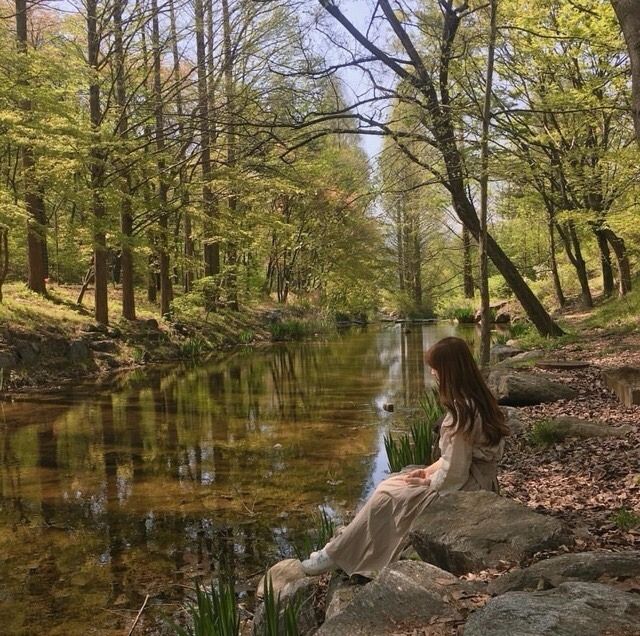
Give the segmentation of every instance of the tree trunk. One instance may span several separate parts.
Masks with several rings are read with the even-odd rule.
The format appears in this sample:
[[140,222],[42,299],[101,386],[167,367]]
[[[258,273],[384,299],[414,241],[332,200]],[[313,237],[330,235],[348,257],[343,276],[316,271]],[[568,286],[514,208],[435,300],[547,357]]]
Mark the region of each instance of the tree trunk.
[[203,0],[195,0],[195,20],[198,90],[198,99],[201,164],[203,183],[202,189],[203,195],[204,211],[207,218],[204,235],[204,254],[205,276],[213,276],[219,274],[220,270],[219,241],[215,237],[216,232],[215,221],[217,215],[215,201],[211,187],[212,173],[210,139],[206,57],[204,26],[204,13]]
[[8,272],[9,257],[8,246],[8,227],[0,224],[0,303],[3,301],[2,288]]
[[[46,294],[46,285],[45,281],[47,268],[46,239],[46,220],[44,200],[38,184],[36,172],[36,163],[32,146],[27,142],[21,147],[22,172],[27,220],[27,234],[28,288],[38,293]],[[17,48],[26,66],[28,51],[28,27],[27,4],[26,0],[15,0],[16,22]],[[27,120],[31,117],[31,100],[26,97],[21,100],[20,106]],[[24,88],[28,90],[27,69],[25,68],[21,83]]]
[[618,287],[621,297],[631,291],[632,287],[632,280],[631,271],[625,240],[618,236],[609,228],[603,228],[602,232],[608,242],[614,251],[616,259],[619,275]]
[[463,285],[465,298],[473,299],[475,295],[475,286],[474,281],[471,248],[471,237],[467,228],[463,227],[462,233],[463,251]]
[[97,7],[98,0],[87,0],[87,26],[88,48],[88,62],[91,69],[91,82],[89,88],[90,119],[92,130],[92,141],[89,153],[90,163],[90,179],[92,194],[92,204],[94,219],[93,239],[94,247],[95,289],[95,318],[97,322],[108,325],[108,312],[106,246],[106,239],[104,225],[104,219],[106,211],[102,192],[104,177],[104,152],[101,147],[100,132],[101,122],[100,89],[98,76],[99,70],[99,54],[100,40],[97,27]]
[[[134,274],[134,265],[132,248],[133,232],[133,219],[131,197],[131,173],[121,162],[122,178],[120,222],[121,226],[121,257],[120,261],[122,290],[122,316],[128,320],[136,320],[135,305]],[[120,110],[118,126],[119,137],[126,149],[129,126],[127,108],[125,55],[123,41],[122,16],[124,5],[124,0],[115,0],[113,10],[114,32],[114,51],[116,67],[116,101]]]
[[589,286],[588,275],[585,262],[582,256],[580,244],[573,222],[567,222],[565,229],[560,224],[556,223],[556,227],[563,243],[567,256],[575,269],[581,289],[581,300],[583,305],[588,308],[593,307],[593,301]]
[[397,208],[396,221],[397,260],[399,283],[400,292],[404,292],[406,288],[404,254],[404,200],[401,199]]
[[480,208],[481,206],[479,241],[480,269],[481,325],[480,356],[480,366],[488,366],[490,358],[491,311],[488,278],[488,195],[489,173],[489,136],[491,120],[491,102],[497,28],[497,0],[490,0],[490,29],[484,99],[482,118],[480,193]]
[[640,3],[636,0],[610,0],[621,26],[628,49],[629,53],[631,69],[632,89],[632,112],[637,141],[640,143]]
[[161,315],[165,317],[170,316],[173,297],[172,286],[170,274],[170,260],[168,248],[168,194],[169,186],[167,182],[166,168],[164,155],[165,149],[164,126],[164,109],[162,97],[161,64],[158,7],[157,0],[152,0],[152,36],[154,88],[155,133],[159,187],[159,199],[160,207],[159,224],[160,230],[158,243],[159,247],[160,291],[161,298],[160,303]]
[[603,283],[603,294],[605,297],[609,297],[613,294],[614,288],[613,270],[611,260],[611,256],[608,242],[602,230],[602,226],[600,225],[594,228],[594,233],[596,237],[600,255]]
[[555,293],[558,303],[561,308],[566,305],[566,300],[563,292],[558,270],[556,254],[555,229],[553,218],[551,218],[548,223],[550,251],[550,262]]

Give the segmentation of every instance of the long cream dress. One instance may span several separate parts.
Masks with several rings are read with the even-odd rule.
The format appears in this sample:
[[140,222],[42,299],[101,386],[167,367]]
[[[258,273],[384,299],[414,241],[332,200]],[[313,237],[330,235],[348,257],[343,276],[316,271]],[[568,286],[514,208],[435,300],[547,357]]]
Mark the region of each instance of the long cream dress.
[[406,544],[406,538],[415,518],[439,495],[462,490],[485,490],[498,491],[497,474],[497,463],[503,453],[504,439],[495,445],[490,445],[484,435],[478,419],[469,435],[454,431],[450,413],[442,423],[439,442],[441,457],[438,461],[429,486],[408,485],[403,474],[394,474],[379,484],[372,495],[343,532],[329,542],[325,548],[332,561],[349,575],[356,574],[372,577],[388,564],[398,559]]

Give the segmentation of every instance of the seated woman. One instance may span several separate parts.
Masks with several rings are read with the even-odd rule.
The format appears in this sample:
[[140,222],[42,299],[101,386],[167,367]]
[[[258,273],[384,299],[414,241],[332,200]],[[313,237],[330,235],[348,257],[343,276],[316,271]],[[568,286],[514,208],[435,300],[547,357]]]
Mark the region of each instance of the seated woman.
[[406,544],[407,535],[416,517],[439,495],[462,490],[482,490],[498,491],[497,474],[497,463],[503,452],[504,438],[509,432],[504,416],[483,378],[466,343],[459,338],[449,337],[439,341],[426,352],[426,360],[438,382],[439,398],[447,413],[440,429],[441,458],[424,468],[393,475],[379,484],[373,494],[344,531],[302,563],[303,570],[311,576],[338,568],[350,575],[355,574],[371,577],[399,557]]

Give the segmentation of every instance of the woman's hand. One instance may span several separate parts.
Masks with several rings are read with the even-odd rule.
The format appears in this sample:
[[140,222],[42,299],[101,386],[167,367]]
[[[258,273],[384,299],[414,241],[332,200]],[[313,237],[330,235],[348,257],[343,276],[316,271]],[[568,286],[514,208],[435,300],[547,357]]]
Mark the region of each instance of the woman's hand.
[[429,486],[430,482],[430,476],[429,472],[425,469],[418,469],[405,474],[405,480],[408,485],[419,486]]

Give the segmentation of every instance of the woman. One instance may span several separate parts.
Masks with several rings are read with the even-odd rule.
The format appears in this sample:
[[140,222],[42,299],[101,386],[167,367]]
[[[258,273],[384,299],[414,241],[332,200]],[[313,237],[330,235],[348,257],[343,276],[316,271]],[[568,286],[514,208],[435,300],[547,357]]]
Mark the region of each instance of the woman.
[[503,414],[485,382],[466,343],[459,338],[449,337],[439,341],[426,352],[426,360],[438,382],[439,398],[447,413],[440,430],[441,457],[434,463],[424,468],[394,475],[380,483],[371,497],[341,534],[330,541],[322,550],[314,553],[301,564],[306,574],[313,575],[341,567],[348,575],[357,574],[370,577],[398,558],[405,546],[406,538],[415,519],[438,495],[463,490],[485,490],[498,491],[497,475],[497,463],[502,454],[505,436],[510,434]]

